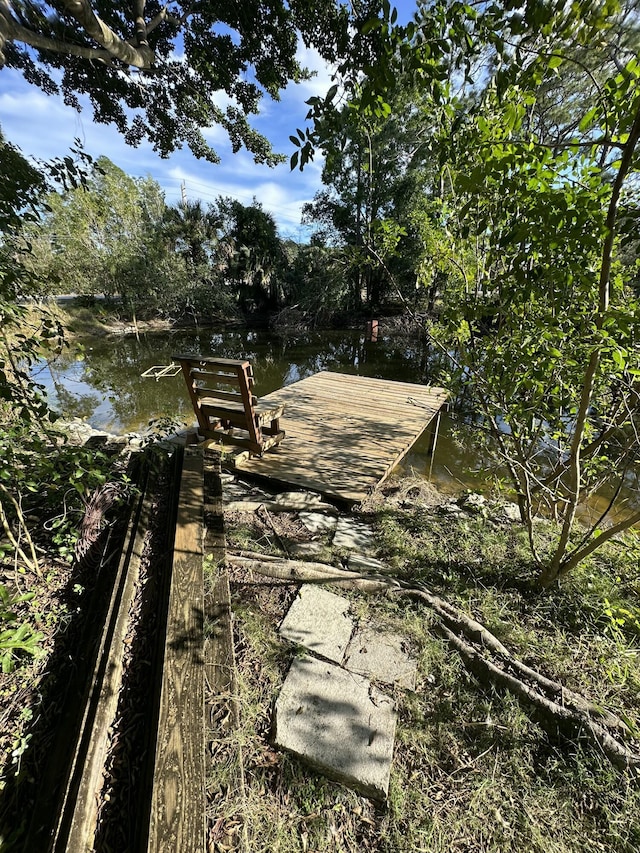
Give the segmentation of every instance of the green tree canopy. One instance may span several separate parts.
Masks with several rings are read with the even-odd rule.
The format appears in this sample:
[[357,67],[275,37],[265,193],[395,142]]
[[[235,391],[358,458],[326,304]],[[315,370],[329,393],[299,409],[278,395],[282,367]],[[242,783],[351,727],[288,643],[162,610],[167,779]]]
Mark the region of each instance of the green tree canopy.
[[44,177],[22,154],[19,150],[5,140],[3,133],[0,128],[0,161],[2,165],[0,171],[0,233],[5,234],[10,230],[14,228],[24,219],[25,215],[33,214],[38,195],[46,190]]
[[275,162],[267,140],[250,127],[246,116],[257,112],[260,99],[265,92],[275,99],[289,80],[301,80],[305,74],[295,58],[299,35],[330,60],[347,45],[347,11],[332,0],[299,0],[289,3],[278,0],[263,3],[256,0],[219,0],[197,3],[175,1],[166,5],[157,2],[113,3],[102,0],[65,0],[49,3],[26,0],[4,0],[0,5],[0,67],[6,64],[23,72],[25,79],[49,93],[61,92],[67,102],[79,108],[79,95],[89,95],[97,122],[115,124],[129,144],[136,145],[146,138],[163,157],[186,143],[195,155],[216,162],[216,154],[206,141],[202,130],[216,123],[225,127],[235,151],[244,145],[259,162]]
[[[633,294],[633,258],[638,257],[638,178],[640,174],[640,68],[632,46],[637,42],[638,16],[634,5],[579,3],[566,6],[540,0],[515,7],[508,2],[474,6],[439,0],[420,6],[412,22],[401,27],[388,3],[362,27],[380,34],[380,63],[367,67],[365,78],[346,62],[338,85],[310,106],[316,125],[300,138],[294,161],[304,164],[323,141],[324,128],[347,102],[362,121],[392,121],[396,81],[403,78],[421,89],[430,148],[440,174],[439,221],[444,239],[438,248],[459,287],[449,290],[443,326],[433,329],[433,339],[452,363],[448,381],[466,395],[480,415],[487,462],[506,472],[528,525],[542,585],[551,585],[607,540],[640,520],[640,506],[620,501],[624,484],[637,483],[640,355],[640,306]],[[601,513],[585,529],[575,525],[579,508],[599,488],[608,496]],[[556,541],[539,543],[532,517],[544,506],[559,520]],[[577,86],[575,68],[584,72],[585,82]]]
[[408,77],[399,75],[386,95],[389,109],[378,113],[358,110],[354,104],[346,104],[316,123],[315,132],[324,157],[322,180],[326,187],[303,210],[303,219],[319,226],[318,236],[325,241],[345,249],[351,290],[352,307],[360,307],[362,299],[368,307],[378,309],[385,301],[401,299],[413,301],[421,285],[431,286],[435,271],[431,258],[435,217],[431,202],[438,185],[438,167],[430,144],[434,132],[431,100]]
[[275,220],[255,199],[252,205],[244,205],[233,198],[220,198],[215,208],[224,235],[221,258],[226,256],[225,273],[237,290],[239,304],[243,311],[256,311],[273,310],[279,307],[281,294],[281,267],[285,259]]
[[132,179],[105,157],[97,160],[85,186],[49,194],[46,198],[47,211],[40,221],[24,229],[24,238],[33,248],[25,260],[38,282],[38,294],[45,292],[60,292],[86,294],[100,293],[121,298],[131,314],[139,304],[153,305],[165,291],[159,253],[166,251],[161,238],[166,208],[162,190],[152,178]]

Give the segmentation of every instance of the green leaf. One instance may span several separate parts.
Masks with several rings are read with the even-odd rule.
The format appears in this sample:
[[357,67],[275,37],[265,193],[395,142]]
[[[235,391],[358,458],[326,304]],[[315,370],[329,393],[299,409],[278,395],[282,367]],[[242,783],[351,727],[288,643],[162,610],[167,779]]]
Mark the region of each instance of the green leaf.
[[625,353],[619,349],[614,349],[612,352],[612,356],[615,363],[617,367],[621,370],[625,369],[626,362]]
[[338,91],[338,84],[333,84],[328,91],[325,97],[325,103],[330,103],[334,98]]
[[593,107],[584,115],[579,124],[579,130],[584,133],[591,125],[598,111],[598,107]]
[[364,23],[361,29],[362,35],[367,35],[376,29],[380,28],[382,25],[382,21],[377,18],[371,18]]

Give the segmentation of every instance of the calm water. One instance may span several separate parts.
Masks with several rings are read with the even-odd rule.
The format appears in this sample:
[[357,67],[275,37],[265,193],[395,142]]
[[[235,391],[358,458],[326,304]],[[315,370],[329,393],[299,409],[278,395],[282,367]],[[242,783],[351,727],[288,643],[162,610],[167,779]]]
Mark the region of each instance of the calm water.
[[[365,340],[364,334],[356,331],[308,332],[279,336],[269,332],[234,329],[146,334],[137,341],[134,337],[94,338],[75,344],[52,364],[41,362],[33,373],[38,381],[44,385],[53,406],[67,418],[76,417],[84,418],[95,427],[116,433],[144,430],[151,420],[167,417],[176,419],[180,424],[189,425],[195,421],[182,376],[159,379],[142,378],[141,374],[151,366],[169,364],[174,353],[189,352],[233,358],[247,358],[253,363],[258,397],[322,370],[329,370],[386,379],[422,383],[433,382],[437,365],[431,352],[420,343],[403,340],[382,339],[374,343]],[[442,425],[433,467],[433,477],[442,486],[450,489],[480,484],[466,470],[474,465],[473,458],[464,456],[450,438],[450,423],[445,419]],[[432,459],[427,454],[428,436],[423,436],[403,462],[403,467],[423,476],[428,474]]]
[[[427,384],[437,381],[438,358],[420,342],[405,338],[388,338],[369,343],[359,331],[306,332],[279,336],[266,330],[209,330],[146,334],[137,341],[133,336],[89,339],[75,344],[52,364],[41,362],[34,371],[35,378],[45,387],[52,404],[65,418],[78,417],[85,419],[95,427],[116,433],[145,430],[153,419],[174,418],[180,427],[194,424],[195,420],[182,375],[160,379],[142,378],[141,373],[154,365],[169,365],[173,354],[182,352],[233,358],[247,358],[253,363],[258,397],[323,370],[328,370],[385,379]],[[431,470],[433,480],[442,490],[454,492],[467,488],[484,490],[490,483],[473,473],[481,465],[465,435],[473,427],[457,422],[460,442],[453,441],[453,417],[445,416],[442,421],[434,460],[427,453],[428,435],[422,436],[401,464],[402,469],[427,478]],[[632,507],[639,502],[638,471],[627,474],[626,499]],[[589,514],[602,512],[608,503],[607,493],[590,501]]]

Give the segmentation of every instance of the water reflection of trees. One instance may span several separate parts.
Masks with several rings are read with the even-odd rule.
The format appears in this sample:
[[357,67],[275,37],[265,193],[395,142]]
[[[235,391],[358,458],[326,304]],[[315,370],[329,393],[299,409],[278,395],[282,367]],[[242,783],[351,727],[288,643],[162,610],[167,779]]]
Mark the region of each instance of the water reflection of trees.
[[[359,331],[317,332],[274,335],[265,330],[201,330],[143,335],[138,342],[134,337],[99,339],[84,342],[84,349],[68,350],[49,366],[43,363],[38,379],[45,384],[56,407],[67,417],[85,417],[96,427],[120,431],[142,429],[154,418],[171,417],[182,423],[193,424],[194,417],[181,376],[159,380],[143,379],[140,374],[154,364],[169,364],[174,353],[187,352],[234,358],[248,358],[254,365],[257,394],[264,395],[322,370],[359,374],[371,377],[425,384],[436,382],[443,358],[417,341],[382,339],[375,343],[368,342]],[[455,411],[443,421],[433,471],[440,484],[450,480],[452,487],[480,488],[492,477],[482,467],[482,453],[470,433],[483,429],[482,420],[462,395],[455,403]],[[403,467],[425,474],[431,467],[426,434],[412,450]],[[638,466],[630,465],[624,485],[628,501],[637,500]],[[502,472],[495,470],[492,475],[499,480]]]
[[89,419],[101,402],[100,397],[87,387],[81,378],[81,372],[74,358],[70,360],[57,358],[52,360],[43,360],[36,365],[33,372],[34,379],[44,387],[54,409],[68,418],[76,418]]
[[95,426],[116,429],[136,429],[146,425],[152,418],[167,416],[191,423],[193,417],[181,376],[158,380],[141,378],[141,372],[155,364],[169,364],[173,354],[185,352],[234,358],[248,358],[254,365],[257,394],[263,395],[323,370],[360,374],[372,377],[422,383],[432,381],[437,365],[432,353],[418,341],[414,344],[384,339],[372,344],[358,331],[304,332],[277,336],[265,330],[230,329],[226,330],[195,330],[142,335],[139,341],[131,337],[85,340],[83,352],[68,351],[57,360],[53,368],[56,374],[54,390],[63,413],[87,417]]

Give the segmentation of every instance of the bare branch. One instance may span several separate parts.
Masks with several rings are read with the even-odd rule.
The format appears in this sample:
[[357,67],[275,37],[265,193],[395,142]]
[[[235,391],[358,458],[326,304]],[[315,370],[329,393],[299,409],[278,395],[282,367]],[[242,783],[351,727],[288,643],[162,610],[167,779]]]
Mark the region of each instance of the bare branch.
[[4,10],[0,7],[0,67],[4,66],[4,56],[2,52],[2,44],[7,41],[16,41],[21,42],[37,49],[76,56],[109,64],[113,61],[112,55],[104,49],[86,47],[62,40],[51,39],[17,24],[13,19],[9,18],[4,14]]
[[0,502],[0,524],[16,553],[28,569],[34,572],[39,576],[43,576],[42,575],[35,549],[35,546],[27,528],[21,507],[15,499],[1,482],[0,489],[13,506],[17,516],[31,553],[31,560],[27,555],[20,545],[19,540],[14,535],[12,531],[1,501]]
[[138,46],[144,46],[148,47],[148,32],[146,23],[144,17],[145,5],[145,0],[134,0],[134,14],[135,36],[135,41]]
[[[18,41],[40,50],[66,54],[102,62],[108,65],[115,59],[138,68],[149,68],[155,62],[155,55],[148,45],[147,39],[148,29],[140,12],[144,13],[144,0],[137,0],[135,22],[138,45],[133,45],[121,39],[95,14],[87,0],[65,0],[63,5],[66,12],[78,22],[88,36],[97,43],[100,47],[91,47],[84,45],[78,45],[66,40],[50,38],[24,26],[15,18],[9,0],[0,0],[0,68],[4,65],[3,45],[7,41]],[[166,18],[166,10],[153,19],[154,28]]]
[[174,26],[179,27],[182,25],[183,21],[175,16],[170,14],[166,5],[146,26],[147,35],[157,28],[162,23],[166,20],[173,24]]
[[91,38],[104,48],[110,55],[128,65],[139,68],[148,68],[155,62],[155,54],[147,45],[143,44],[137,48],[123,40],[112,31],[94,12],[88,0],[64,0],[63,5],[67,13],[77,21],[87,34]]

